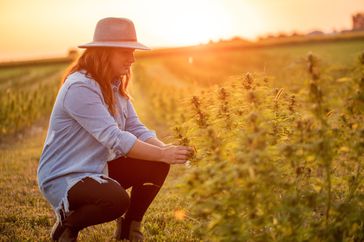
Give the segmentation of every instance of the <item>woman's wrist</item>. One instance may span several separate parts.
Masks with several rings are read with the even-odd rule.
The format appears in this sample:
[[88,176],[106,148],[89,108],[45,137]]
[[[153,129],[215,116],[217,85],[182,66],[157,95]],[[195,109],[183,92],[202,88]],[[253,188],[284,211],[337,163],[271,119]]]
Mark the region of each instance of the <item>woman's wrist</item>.
[[165,151],[164,153],[165,148],[163,147],[159,147],[160,157],[159,161],[164,162],[166,162],[164,155],[165,155]]
[[155,161],[162,161],[164,157],[164,150],[165,148],[154,145],[150,143],[147,143],[141,140],[137,139],[133,146],[129,151],[126,156],[131,158],[148,160]]
[[143,142],[145,142],[152,145],[163,148],[171,145],[173,144],[166,144],[157,138],[155,137],[151,137],[153,138],[150,138],[145,141]]

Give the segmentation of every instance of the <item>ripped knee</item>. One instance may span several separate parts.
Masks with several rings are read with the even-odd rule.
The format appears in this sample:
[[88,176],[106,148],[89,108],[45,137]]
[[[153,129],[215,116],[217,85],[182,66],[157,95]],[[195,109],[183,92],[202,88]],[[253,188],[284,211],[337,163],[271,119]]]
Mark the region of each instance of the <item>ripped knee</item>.
[[151,183],[153,182],[146,182],[141,185],[146,186],[156,186],[154,187],[160,188],[161,186],[157,184]]

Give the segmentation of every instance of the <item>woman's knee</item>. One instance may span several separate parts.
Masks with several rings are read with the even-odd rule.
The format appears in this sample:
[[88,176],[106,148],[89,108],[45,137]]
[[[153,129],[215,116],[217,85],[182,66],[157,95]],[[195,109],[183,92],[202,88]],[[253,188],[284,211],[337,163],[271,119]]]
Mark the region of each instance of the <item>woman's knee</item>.
[[118,184],[112,181],[108,181],[110,183],[107,188],[107,192],[102,195],[104,195],[102,199],[108,204],[107,207],[108,212],[115,214],[115,218],[119,217],[123,214],[129,209],[130,203],[130,199],[128,194],[123,187],[122,187]]
[[129,209],[130,205],[130,198],[127,192],[121,187],[121,191],[119,193],[115,194],[114,202],[114,206],[117,214],[119,214],[118,218],[119,217],[125,213]]
[[170,164],[162,162],[161,162],[156,165],[156,169],[153,173],[154,177],[156,183],[161,186],[166,178],[169,172],[170,168]]
[[162,174],[165,178],[168,174],[170,169],[170,164],[166,163],[162,163],[162,167],[160,168],[161,170],[161,176]]

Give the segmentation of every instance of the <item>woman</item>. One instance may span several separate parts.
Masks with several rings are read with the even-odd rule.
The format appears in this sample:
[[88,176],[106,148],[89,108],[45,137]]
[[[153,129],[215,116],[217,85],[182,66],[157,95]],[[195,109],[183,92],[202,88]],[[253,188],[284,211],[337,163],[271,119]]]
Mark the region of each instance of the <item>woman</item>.
[[[93,42],[78,47],[86,49],[77,61],[66,71],[62,86],[59,91],[51,114],[48,132],[40,159],[38,170],[38,179],[39,189],[52,206],[57,216],[57,221],[52,229],[51,236],[53,240],[64,241],[76,241],[78,233],[83,228],[117,219],[117,224],[114,235],[116,239],[128,239],[132,241],[143,241],[143,235],[140,231],[140,224],[147,209],[159,191],[169,171],[170,164],[183,164],[194,154],[192,147],[167,145],[158,139],[155,132],[146,128],[139,120],[126,90],[130,76],[130,67],[134,60],[134,49],[150,49],[137,41],[134,25],[130,20],[122,18],[106,18],[99,21],[96,26]],[[130,198],[125,190],[132,187]]]

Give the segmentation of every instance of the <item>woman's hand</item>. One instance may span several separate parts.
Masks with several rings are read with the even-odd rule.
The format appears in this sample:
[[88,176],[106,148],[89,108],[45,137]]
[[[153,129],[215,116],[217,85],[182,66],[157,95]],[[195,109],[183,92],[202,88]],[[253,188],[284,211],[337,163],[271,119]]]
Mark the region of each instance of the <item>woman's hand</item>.
[[162,159],[161,161],[171,164],[182,164],[184,163],[190,158],[194,155],[194,150],[192,147],[186,146],[178,146],[170,144],[168,144],[162,148]]

